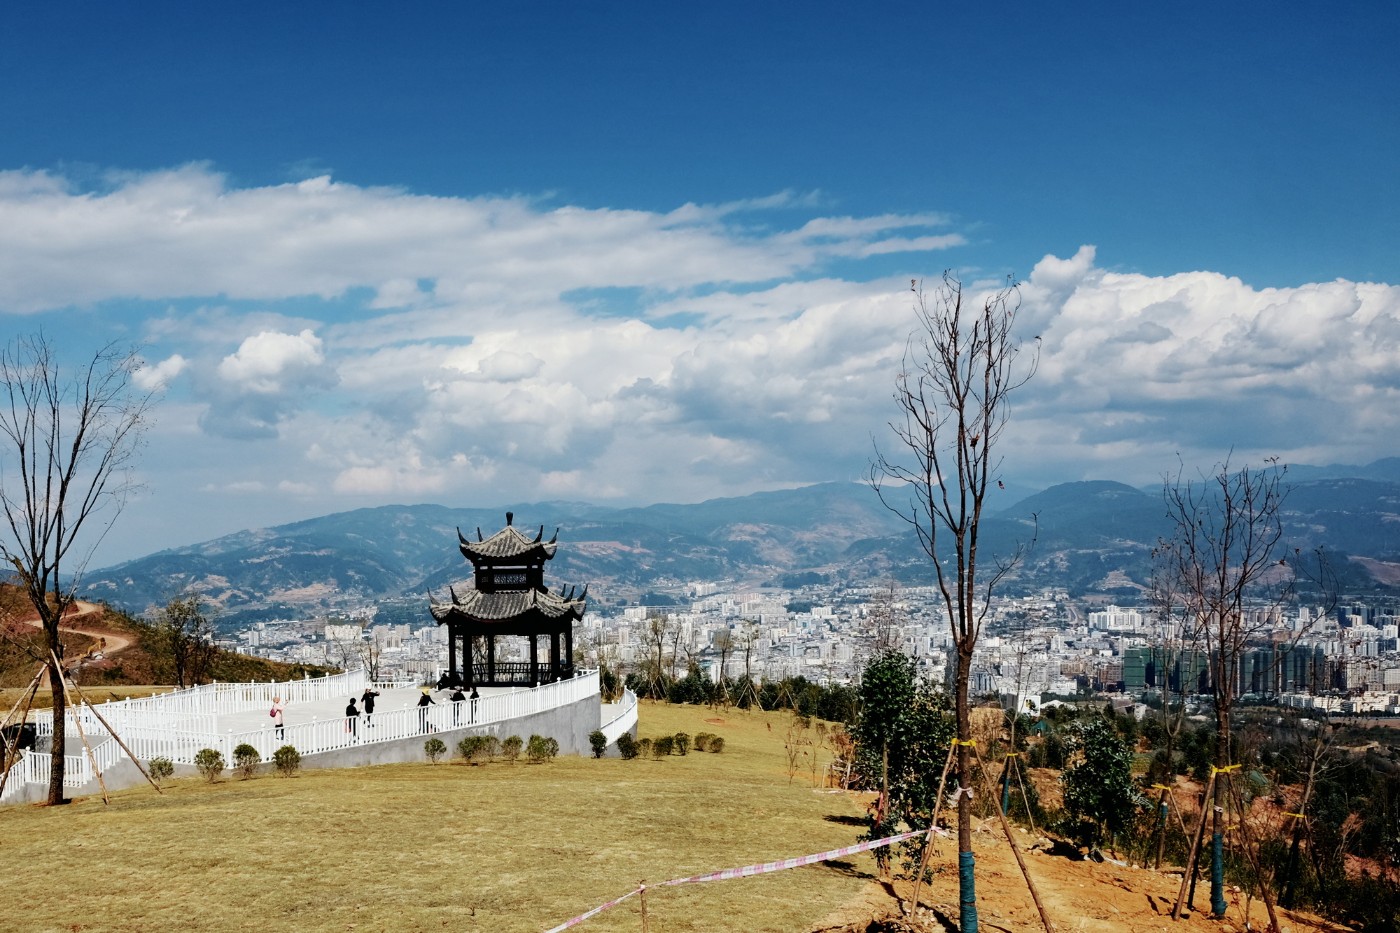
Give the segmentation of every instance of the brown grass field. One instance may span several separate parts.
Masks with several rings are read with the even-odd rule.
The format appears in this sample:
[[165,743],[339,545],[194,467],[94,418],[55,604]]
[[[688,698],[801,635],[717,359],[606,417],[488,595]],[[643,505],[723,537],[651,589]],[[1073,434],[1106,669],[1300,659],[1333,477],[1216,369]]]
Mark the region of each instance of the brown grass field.
[[[162,797],[146,786],[114,794],[110,806],[87,796],[65,807],[0,808],[5,895],[0,900],[0,930],[42,931],[367,931],[540,932],[648,882],[827,850],[853,843],[860,829],[839,821],[862,812],[854,797],[817,791],[804,773],[789,783],[782,743],[789,716],[645,703],[639,735],[708,732],[725,737],[725,751],[652,761],[563,757],[547,764],[421,764],[301,773],[291,779],[264,772],[245,782],[228,772],[214,785],[194,778],[171,783]],[[748,930],[780,933],[807,930],[867,885],[874,861],[859,855],[842,864],[811,866],[759,877],[648,891],[652,931]],[[578,926],[597,933],[641,930],[637,897]]]

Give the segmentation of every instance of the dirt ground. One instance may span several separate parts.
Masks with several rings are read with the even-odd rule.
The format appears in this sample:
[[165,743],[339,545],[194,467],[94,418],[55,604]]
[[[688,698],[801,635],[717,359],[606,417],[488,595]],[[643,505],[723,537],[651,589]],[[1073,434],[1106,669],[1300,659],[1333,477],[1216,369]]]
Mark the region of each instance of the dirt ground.
[[[1021,829],[1013,830],[1055,933],[1240,933],[1268,929],[1268,919],[1262,902],[1247,904],[1243,891],[1227,889],[1228,910],[1224,921],[1212,921],[1205,912],[1209,892],[1204,883],[1197,888],[1195,903],[1199,909],[1174,922],[1170,915],[1182,880],[1179,871],[1162,873],[1113,863],[1080,860],[1031,846],[1037,840]],[[907,919],[894,895],[906,900],[911,893],[906,881],[890,886],[873,880],[858,899],[847,904],[814,927],[812,933],[922,933],[958,929],[956,844],[943,839],[931,863],[937,868],[933,884],[922,889],[918,916]],[[1018,933],[1045,929],[1002,831],[988,827],[978,834],[973,848],[976,853],[979,924],[983,929]],[[1279,922],[1284,933],[1338,933],[1349,928],[1306,914],[1279,910]]]

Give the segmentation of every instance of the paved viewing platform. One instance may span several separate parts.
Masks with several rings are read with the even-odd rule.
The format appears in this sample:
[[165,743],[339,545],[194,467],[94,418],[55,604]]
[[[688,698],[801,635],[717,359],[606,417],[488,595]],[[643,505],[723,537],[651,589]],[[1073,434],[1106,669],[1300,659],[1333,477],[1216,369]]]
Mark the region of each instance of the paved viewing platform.
[[[539,734],[556,739],[565,755],[587,753],[589,733],[601,729],[610,743],[636,726],[637,698],[628,691],[619,702],[603,706],[596,670],[535,687],[478,687],[479,698],[451,702],[451,690],[430,689],[431,704],[420,706],[424,688],[408,682],[373,683],[359,670],[326,677],[269,683],[209,684],[159,695],[68,710],[65,734],[65,785],[79,792],[93,792],[96,779],[92,758],[110,788],[140,782],[140,772],[131,764],[127,750],[144,764],[157,757],[169,759],[179,772],[193,773],[195,757],[202,749],[216,749],[231,766],[237,746],[250,744],[266,763],[283,744],[297,748],[305,767],[347,767],[422,760],[424,737],[439,734],[450,747],[466,734],[521,735]],[[10,770],[0,803],[34,799],[36,787],[48,786],[50,754],[26,751]],[[44,710],[34,720],[41,743],[53,733],[52,714]],[[367,686],[378,692],[373,715],[365,715],[361,700]],[[283,725],[279,729],[269,713],[276,696],[284,700]],[[345,710],[352,696],[360,713],[352,722]],[[92,749],[91,760],[79,737],[78,722]]]

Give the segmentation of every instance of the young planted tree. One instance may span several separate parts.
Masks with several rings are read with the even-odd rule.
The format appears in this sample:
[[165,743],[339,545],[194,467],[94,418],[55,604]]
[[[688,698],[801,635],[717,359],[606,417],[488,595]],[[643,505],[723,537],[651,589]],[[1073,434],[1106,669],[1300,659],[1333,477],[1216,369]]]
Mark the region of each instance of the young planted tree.
[[153,645],[158,656],[170,664],[170,672],[179,688],[183,688],[200,683],[207,679],[210,665],[216,655],[217,649],[214,641],[215,631],[212,621],[205,612],[202,597],[195,592],[171,600],[156,612],[153,625]]
[[[1007,286],[976,304],[966,301],[961,283],[947,272],[931,297],[915,287],[915,329],[907,344],[893,395],[900,415],[889,424],[896,440],[889,454],[877,447],[869,479],[885,505],[910,524],[933,568],[955,648],[954,701],[958,737],[957,776],[961,788],[972,788],[973,763],[972,742],[968,688],[973,655],[995,588],[1021,559],[1022,548],[986,560],[981,550],[981,523],[989,491],[995,486],[1000,461],[996,451],[1008,420],[1010,396],[1031,378],[1039,358],[1036,352],[1024,357],[1012,331],[1019,304],[1015,285]],[[971,933],[977,929],[971,806],[967,793],[958,796],[961,931]]]
[[1130,824],[1137,797],[1131,773],[1132,754],[1128,745],[1104,719],[1094,719],[1071,726],[1071,762],[1061,775],[1066,810],[1075,821],[1071,830],[1077,842],[1084,846],[1112,845],[1114,838]]
[[[1284,468],[1271,461],[1264,469],[1232,468],[1227,460],[1198,481],[1184,480],[1180,474],[1164,483],[1164,497],[1173,532],[1156,547],[1157,575],[1163,588],[1181,602],[1188,625],[1197,633],[1208,663],[1216,730],[1213,764],[1212,835],[1211,907],[1214,917],[1223,918],[1227,906],[1224,895],[1224,836],[1233,758],[1231,724],[1238,696],[1241,659],[1249,643],[1279,629],[1278,612],[1296,580],[1295,551],[1284,550],[1282,512],[1287,491]],[[1266,887],[1262,892],[1273,930],[1278,928],[1272,898]]]
[[77,586],[92,550],[120,511],[131,485],[128,473],[146,423],[151,396],[135,387],[133,376],[142,363],[136,354],[109,344],[69,371],[46,336],[20,337],[0,350],[0,501],[6,525],[0,532],[0,558],[12,566],[43,632],[42,643],[30,653],[46,667],[53,703],[53,734],[48,804],[64,803],[65,700],[61,630],[63,616],[75,605]]

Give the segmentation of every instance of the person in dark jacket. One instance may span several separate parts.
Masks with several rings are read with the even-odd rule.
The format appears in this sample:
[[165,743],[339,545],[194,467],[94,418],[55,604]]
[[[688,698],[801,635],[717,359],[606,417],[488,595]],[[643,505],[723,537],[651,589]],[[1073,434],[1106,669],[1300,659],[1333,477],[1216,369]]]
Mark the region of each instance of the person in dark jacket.
[[420,725],[420,731],[426,733],[433,730],[428,721],[428,706],[436,704],[426,687],[424,689],[418,702]]
[[358,738],[358,719],[360,715],[360,711],[356,706],[355,698],[351,697],[345,711],[346,719],[346,730],[351,734],[352,738]]
[[367,727],[373,727],[372,717],[375,706],[375,698],[381,694],[368,685],[364,691],[361,698],[361,703]]

